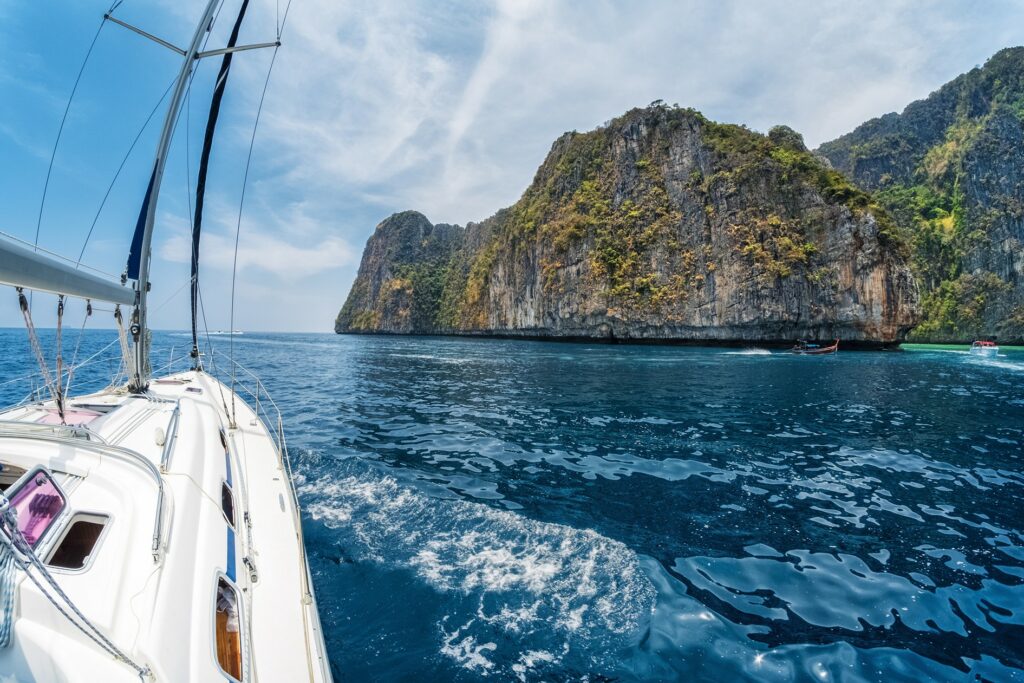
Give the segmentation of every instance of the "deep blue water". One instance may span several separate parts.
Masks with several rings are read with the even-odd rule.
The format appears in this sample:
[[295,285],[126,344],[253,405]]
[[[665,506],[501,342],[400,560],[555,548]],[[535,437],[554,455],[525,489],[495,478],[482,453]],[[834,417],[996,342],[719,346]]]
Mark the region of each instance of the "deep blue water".
[[[304,512],[304,526],[330,655],[337,677],[353,681],[632,681],[636,680],[769,681],[1024,680],[1024,352],[985,361],[955,352],[857,353],[815,358],[704,348],[607,346],[487,340],[247,334],[236,340],[236,357],[259,374],[283,409]],[[31,370],[23,331],[1,331],[0,394],[8,402],[21,399],[29,387],[9,380]],[[156,359],[182,355],[188,341],[183,335],[156,333]],[[102,362],[78,373],[84,389],[110,370]],[[86,335],[83,357],[114,338],[105,331]]]

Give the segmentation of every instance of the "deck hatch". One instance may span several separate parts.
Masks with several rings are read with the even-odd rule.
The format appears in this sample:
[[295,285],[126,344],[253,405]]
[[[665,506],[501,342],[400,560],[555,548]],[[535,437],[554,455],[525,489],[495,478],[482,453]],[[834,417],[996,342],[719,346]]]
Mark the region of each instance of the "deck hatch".
[[45,468],[39,467],[32,470],[13,487],[8,497],[12,508],[16,510],[19,530],[29,544],[34,548],[55,522],[67,506],[66,496]]
[[65,532],[51,554],[47,564],[54,567],[72,570],[78,570],[84,568],[92,556],[109,518],[104,515],[87,514],[79,513],[74,516],[68,525]]

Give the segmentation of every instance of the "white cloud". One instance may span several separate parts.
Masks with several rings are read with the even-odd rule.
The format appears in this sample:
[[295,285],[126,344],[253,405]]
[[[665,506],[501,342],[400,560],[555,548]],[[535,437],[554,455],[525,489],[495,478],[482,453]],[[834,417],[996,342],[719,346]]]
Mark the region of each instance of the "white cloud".
[[[319,235],[324,244],[309,251],[346,261],[333,294],[336,308],[343,302],[358,258],[346,245],[361,245],[377,223],[395,210],[418,209],[436,223],[478,221],[519,198],[556,136],[570,129],[587,130],[629,109],[658,99],[698,108],[714,119],[747,124],[759,131],[783,122],[804,133],[811,146],[841,134],[868,118],[903,107],[1010,42],[1023,42],[1020,6],[1001,4],[1002,19],[973,11],[968,2],[926,7],[904,0],[859,7],[838,0],[754,3],[644,0],[638,3],[498,0],[486,4],[457,0],[438,3],[304,0],[293,5],[261,125],[261,159],[274,159],[264,181],[303,205],[303,214],[313,220],[302,234]],[[258,240],[274,246],[270,233],[258,234],[245,261],[271,271],[278,257],[264,256]],[[263,74],[250,63],[244,70],[248,93],[256,93]],[[297,235],[298,228],[287,221],[275,222]],[[203,253],[218,249],[213,236]],[[262,32],[267,32],[269,16],[264,13]],[[327,264],[308,252],[311,263]]]
[[[904,1],[856,7],[840,2],[643,2],[635,3],[498,0],[482,11],[476,3],[419,4],[402,1],[379,3],[308,0],[294,5],[264,130],[293,165],[287,181],[321,193],[334,189],[345,202],[378,209],[379,214],[360,228],[363,235],[391,211],[417,207],[433,220],[462,223],[483,218],[515,200],[525,188],[554,138],[566,129],[588,129],[628,109],[658,98],[701,109],[710,116],[763,129],[784,122],[804,132],[810,145],[837,136],[866,119],[902,107],[996,50],[1021,31],[961,4],[927,7]],[[1018,16],[1022,11],[1004,3],[999,9]]]
[[[267,222],[259,225],[250,219],[243,220],[237,254],[237,271],[243,281],[264,281],[268,274],[290,287],[300,286],[304,279],[323,272],[343,268],[358,262],[359,253],[345,239],[333,234],[322,235],[322,230],[313,230],[317,223],[303,213],[302,205],[291,207],[286,217],[266,213],[260,214]],[[235,215],[226,206],[215,204],[205,214],[200,254],[202,269],[210,268],[228,275],[235,266]],[[161,223],[179,226],[158,246],[158,257],[172,263],[189,264],[191,251],[191,234],[184,219],[167,218]]]
[[[378,222],[396,210],[419,209],[435,222],[478,221],[519,198],[556,137],[568,129],[587,130],[629,109],[659,99],[697,108],[713,119],[747,124],[758,131],[783,122],[802,132],[811,146],[841,134],[868,118],[901,108],[1006,46],[1024,43],[1024,3],[994,0],[980,10],[969,0],[929,3],[895,0],[859,4],[832,0],[782,1],[614,0],[436,0],[298,0],[293,3],[266,102],[248,186],[239,256],[241,324],[250,329],[327,329],[348,291],[363,243]],[[203,248],[205,292],[229,287],[238,194],[253,117],[269,58],[267,51],[238,54],[215,151]],[[143,5],[123,6],[126,18],[178,41],[201,10],[201,0],[161,0],[158,11]],[[179,286],[189,250],[185,220],[161,222],[157,270]],[[275,34],[274,3],[253,0],[242,42],[263,42]],[[18,131],[0,131],[0,144],[12,151],[11,167],[32,163],[31,135],[14,144]],[[46,103],[49,84],[37,93],[0,76],[0,102],[25,97]],[[185,215],[182,187],[165,191],[160,211]],[[227,2],[210,44],[222,44],[237,2]],[[0,0],[0,10],[26,22],[23,6]],[[200,79],[194,97],[193,122],[206,105]],[[0,65],[17,64],[18,55],[0,46]],[[93,159],[85,146],[79,159],[61,156],[85,169]],[[49,36],[50,25],[26,25],[25,30]],[[194,124],[192,145],[197,150],[200,127]],[[34,198],[22,213],[34,215]],[[204,63],[204,79],[216,69]]]

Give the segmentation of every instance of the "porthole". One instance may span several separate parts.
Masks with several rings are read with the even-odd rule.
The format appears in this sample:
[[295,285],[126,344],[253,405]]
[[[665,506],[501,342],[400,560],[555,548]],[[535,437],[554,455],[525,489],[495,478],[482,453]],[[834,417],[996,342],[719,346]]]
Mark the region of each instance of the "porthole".
[[222,510],[229,524],[233,527],[235,526],[234,505],[232,489],[228,486],[226,482],[222,482]]

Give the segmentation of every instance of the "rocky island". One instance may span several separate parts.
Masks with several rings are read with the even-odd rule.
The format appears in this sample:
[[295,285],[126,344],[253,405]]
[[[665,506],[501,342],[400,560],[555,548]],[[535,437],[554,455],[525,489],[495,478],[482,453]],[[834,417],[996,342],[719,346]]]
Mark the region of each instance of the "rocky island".
[[892,113],[865,123],[850,133],[820,147],[818,152],[865,190],[870,192],[897,222],[911,249],[911,264],[923,295],[921,322],[909,333],[912,341],[963,342],[991,335],[1008,344],[1024,342],[1024,47],[1001,50],[983,65],[953,80],[924,100],[912,103],[900,114]]
[[906,338],[962,340],[988,333],[1014,339],[1024,331],[1021,175],[1024,49],[1001,51],[981,69],[965,74],[899,115],[890,113],[811,153],[797,132],[780,125],[763,135],[740,126],[713,122],[696,111],[658,103],[631,111],[594,131],[565,133],[554,144],[520,201],[485,220],[464,226],[437,224],[413,210],[396,214],[379,224],[366,245],[358,275],[334,326],[338,333],[454,334],[632,341],[787,342],[796,338],[833,339],[870,346],[890,345]]

